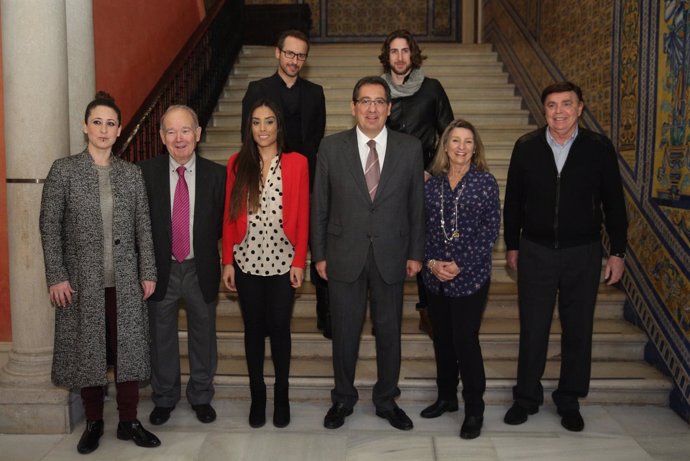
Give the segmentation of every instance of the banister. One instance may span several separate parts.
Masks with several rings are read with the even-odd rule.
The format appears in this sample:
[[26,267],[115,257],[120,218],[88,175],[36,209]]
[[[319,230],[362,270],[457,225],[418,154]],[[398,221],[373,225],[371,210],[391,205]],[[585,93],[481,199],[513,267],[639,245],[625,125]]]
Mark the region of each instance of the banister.
[[169,105],[176,104],[186,104],[195,110],[199,117],[200,127],[205,128],[242,45],[243,2],[235,0],[219,0],[211,9],[154,87],[125,128],[113,150],[122,158],[134,162],[157,156],[165,149],[159,135],[159,119]]

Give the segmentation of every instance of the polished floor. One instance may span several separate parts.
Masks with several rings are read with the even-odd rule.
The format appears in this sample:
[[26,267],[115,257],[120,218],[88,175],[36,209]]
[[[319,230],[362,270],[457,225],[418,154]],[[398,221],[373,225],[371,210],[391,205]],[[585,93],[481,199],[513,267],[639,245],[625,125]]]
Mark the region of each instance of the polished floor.
[[140,418],[147,428],[153,430],[163,442],[161,447],[152,449],[138,448],[131,442],[120,441],[115,437],[116,421],[115,403],[109,400],[106,405],[106,431],[96,452],[85,456],[77,454],[76,445],[83,429],[81,424],[69,435],[18,435],[0,434],[0,461],[122,460],[203,461],[322,460],[332,461],[349,460],[403,461],[448,460],[548,460],[625,461],[650,460],[687,461],[690,457],[690,426],[668,408],[653,406],[584,406],[582,412],[587,427],[580,433],[570,433],[561,427],[553,406],[545,406],[525,424],[514,427],[501,422],[507,407],[500,405],[488,406],[485,415],[485,425],[481,438],[466,442],[458,437],[460,413],[446,414],[435,420],[425,420],[418,416],[422,405],[408,404],[403,399],[398,402],[414,420],[415,428],[408,433],[392,429],[385,420],[376,417],[371,403],[362,401],[340,429],[328,430],[321,425],[328,404],[307,402],[292,402],[292,423],[285,429],[276,429],[271,423],[271,412],[267,412],[268,424],[261,429],[251,429],[246,422],[249,404],[245,401],[220,400],[214,403],[218,413],[217,421],[206,426],[198,422],[188,404],[180,403],[165,426],[153,428],[147,420],[151,407],[150,401],[140,403]]

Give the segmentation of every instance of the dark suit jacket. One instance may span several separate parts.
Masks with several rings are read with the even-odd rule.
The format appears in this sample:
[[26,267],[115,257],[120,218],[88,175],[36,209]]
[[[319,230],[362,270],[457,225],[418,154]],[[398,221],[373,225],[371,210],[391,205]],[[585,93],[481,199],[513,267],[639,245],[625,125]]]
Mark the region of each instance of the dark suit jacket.
[[[200,288],[205,301],[209,303],[218,296],[220,279],[220,257],[218,249],[218,241],[222,235],[222,227],[226,174],[222,166],[201,157],[196,154],[196,173],[193,235],[194,257]],[[150,299],[154,301],[161,301],[166,294],[172,261],[171,250],[172,246],[169,155],[165,154],[139,163],[145,180],[148,197],[158,279],[155,292]]]
[[312,261],[326,260],[329,279],[345,282],[352,282],[359,276],[365,265],[370,244],[381,276],[386,283],[400,283],[406,278],[406,263],[408,259],[422,261],[424,253],[423,167],[420,141],[412,136],[388,130],[387,148],[378,188],[373,204],[369,196],[357,146],[355,128],[324,138],[318,153],[314,188],[312,198],[311,239]]
[[[304,148],[304,152],[299,152],[307,157],[309,163],[310,183],[313,183],[314,171],[319,144],[324,135],[326,120],[325,100],[323,89],[320,85],[298,77],[301,95],[302,135],[302,141]],[[280,95],[280,89],[286,85],[277,73],[272,76],[256,81],[250,82],[242,102],[242,124],[241,133],[243,139],[247,125],[247,117],[252,106],[259,98],[266,98],[276,103],[285,114]],[[288,152],[292,146],[286,146]]]

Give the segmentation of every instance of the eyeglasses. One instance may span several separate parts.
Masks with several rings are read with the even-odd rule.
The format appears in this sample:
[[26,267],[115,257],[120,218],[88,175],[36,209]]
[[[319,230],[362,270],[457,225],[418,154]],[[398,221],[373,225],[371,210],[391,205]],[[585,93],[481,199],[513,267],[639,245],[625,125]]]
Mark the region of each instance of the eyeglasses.
[[388,105],[389,103],[388,101],[382,98],[372,99],[367,98],[363,98],[355,101],[366,108],[368,108],[373,105],[377,108],[382,108]]
[[298,61],[305,61],[308,55],[304,53],[296,53],[292,51],[286,50],[282,50],[281,48],[281,51],[286,58],[289,59],[297,58]]

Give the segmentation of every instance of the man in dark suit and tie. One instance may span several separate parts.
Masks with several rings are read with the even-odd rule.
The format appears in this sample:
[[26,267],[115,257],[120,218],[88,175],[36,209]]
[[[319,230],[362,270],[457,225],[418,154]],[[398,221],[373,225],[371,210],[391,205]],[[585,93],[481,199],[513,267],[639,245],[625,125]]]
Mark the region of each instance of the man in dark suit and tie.
[[195,149],[201,135],[197,114],[187,106],[178,105],[169,107],[161,118],[160,135],[169,153],[140,163],[147,189],[158,278],[156,290],[149,300],[152,372],[151,383],[155,407],[150,416],[151,424],[158,425],[165,423],[181,397],[180,364],[178,337],[178,316],[179,302],[184,299],[187,321],[190,376],[186,389],[186,396],[201,423],[210,423],[216,419],[216,413],[210,403],[214,394],[213,380],[217,365],[216,324],[216,309],[220,277],[220,261],[218,241],[222,234],[222,225],[225,189],[225,168],[195,154]]
[[[254,103],[261,98],[268,98],[275,102],[283,113],[285,137],[285,152],[298,152],[307,157],[309,166],[310,190],[313,185],[317,150],[325,132],[326,114],[324,92],[321,86],[299,76],[300,71],[306,62],[310,46],[308,37],[300,30],[289,30],[282,33],[278,40],[275,50],[275,56],[278,62],[278,69],[272,76],[259,80],[250,82],[242,103],[242,138],[247,135],[249,113]],[[316,287],[317,301],[317,326],[327,338],[331,338],[327,283],[318,276],[312,263],[311,280]]]
[[386,129],[385,125],[391,106],[390,89],[381,77],[364,77],[355,85],[351,107],[357,125],[352,129],[324,138],[318,152],[312,204],[312,258],[321,277],[328,280],[333,333],[333,359],[335,386],[331,394],[333,404],[325,417],[324,427],[334,429],[342,426],[359,398],[354,382],[361,332],[369,296],[376,338],[378,380],[373,390],[373,400],[377,415],[388,420],[392,426],[402,430],[410,430],[414,424],[394,401],[400,393],[398,386],[401,356],[400,350],[403,286],[406,276],[414,276],[421,268],[424,246],[423,173],[421,143],[417,138]]

